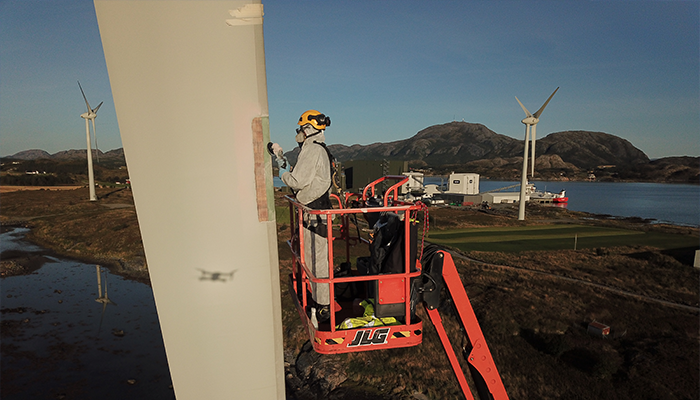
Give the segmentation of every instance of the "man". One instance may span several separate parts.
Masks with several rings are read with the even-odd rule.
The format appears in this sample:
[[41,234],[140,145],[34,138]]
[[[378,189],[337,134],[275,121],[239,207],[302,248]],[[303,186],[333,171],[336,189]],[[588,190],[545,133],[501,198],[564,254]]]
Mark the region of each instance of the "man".
[[[332,209],[329,196],[329,192],[332,183],[330,155],[325,146],[325,128],[331,124],[330,118],[315,110],[308,110],[301,115],[298,122],[296,140],[301,148],[295,167],[291,172],[280,166],[279,176],[286,185],[295,191],[297,201],[313,209]],[[304,214],[304,258],[307,266],[316,278],[329,278],[327,228],[325,217]],[[312,298],[317,304],[315,317],[319,321],[324,321],[330,319],[330,299],[329,284],[317,284],[312,282]]]

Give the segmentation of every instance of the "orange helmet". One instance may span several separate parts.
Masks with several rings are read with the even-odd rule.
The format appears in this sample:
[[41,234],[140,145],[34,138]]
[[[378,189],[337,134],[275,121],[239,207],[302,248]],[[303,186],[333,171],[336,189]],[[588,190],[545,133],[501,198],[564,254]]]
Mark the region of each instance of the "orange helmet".
[[331,124],[330,118],[323,114],[315,110],[308,110],[302,114],[298,121],[298,125],[302,126],[307,124],[311,124],[315,128],[319,130],[323,130]]

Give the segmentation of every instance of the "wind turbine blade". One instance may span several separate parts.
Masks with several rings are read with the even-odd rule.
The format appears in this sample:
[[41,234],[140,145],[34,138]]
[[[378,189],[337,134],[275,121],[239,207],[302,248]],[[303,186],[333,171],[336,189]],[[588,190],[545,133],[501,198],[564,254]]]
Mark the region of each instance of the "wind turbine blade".
[[95,145],[96,153],[95,151],[96,158],[96,162],[99,163],[99,149],[96,137],[96,125],[95,118],[92,119],[93,131],[93,138]]
[[103,303],[102,311],[101,313],[100,320],[98,328],[98,335],[101,331],[101,327],[103,322],[105,310],[106,308],[106,303]]
[[107,294],[108,287],[107,278],[107,274],[105,271],[104,282],[104,296],[107,300],[108,298],[108,292]]
[[94,110],[91,111],[96,114],[99,109],[103,103],[102,101]]
[[105,286],[104,290],[106,303],[113,304],[111,305],[117,306],[117,303],[114,302],[108,298],[108,292],[107,294],[108,286],[107,277],[107,273],[105,273]]
[[92,110],[85,95],[81,85],[80,84],[78,80],[78,84],[87,107],[89,113],[90,112],[92,111]]
[[559,88],[558,86],[543,105],[534,115],[535,118],[539,118],[539,117],[551,99],[558,90]]
[[532,125],[532,136],[531,161],[531,176],[534,177],[535,165],[536,156],[535,158],[536,137],[536,128],[537,124]]
[[518,102],[525,113],[527,117],[532,117],[533,115],[529,112],[516,96],[516,97],[515,97]]

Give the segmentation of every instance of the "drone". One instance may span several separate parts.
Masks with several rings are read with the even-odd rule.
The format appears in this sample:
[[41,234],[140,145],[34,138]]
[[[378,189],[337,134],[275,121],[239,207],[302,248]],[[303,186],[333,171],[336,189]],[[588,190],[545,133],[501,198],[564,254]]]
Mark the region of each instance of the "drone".
[[211,272],[200,269],[197,269],[202,272],[202,276],[198,279],[201,281],[205,280],[226,282],[233,279],[233,276],[237,270],[234,270],[228,273],[220,272]]

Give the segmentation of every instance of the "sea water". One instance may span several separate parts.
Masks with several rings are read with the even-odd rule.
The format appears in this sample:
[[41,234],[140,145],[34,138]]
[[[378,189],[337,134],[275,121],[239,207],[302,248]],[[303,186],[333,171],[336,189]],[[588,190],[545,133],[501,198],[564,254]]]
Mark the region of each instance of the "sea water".
[[[666,223],[690,226],[700,226],[700,185],[681,184],[607,182],[554,181],[534,181],[537,190],[547,191],[557,193],[564,189],[569,200],[567,206],[568,210],[624,217],[636,217],[654,220],[651,222]],[[483,192],[516,184],[520,182],[480,180],[480,191]],[[519,187],[510,190],[519,191]]]
[[[557,193],[564,189],[569,199],[566,208],[570,210],[623,217],[637,217],[653,220],[658,223],[669,223],[690,226],[700,226],[700,185],[685,184],[607,182],[554,181],[534,181],[535,186],[539,190]],[[500,181],[480,179],[480,192],[484,192],[513,185],[519,185],[520,181]],[[424,185],[432,184],[447,185],[448,179],[444,176],[429,176],[424,179]],[[275,177],[274,182],[275,187],[280,187],[284,184],[279,178]],[[519,187],[508,189],[517,192]]]

